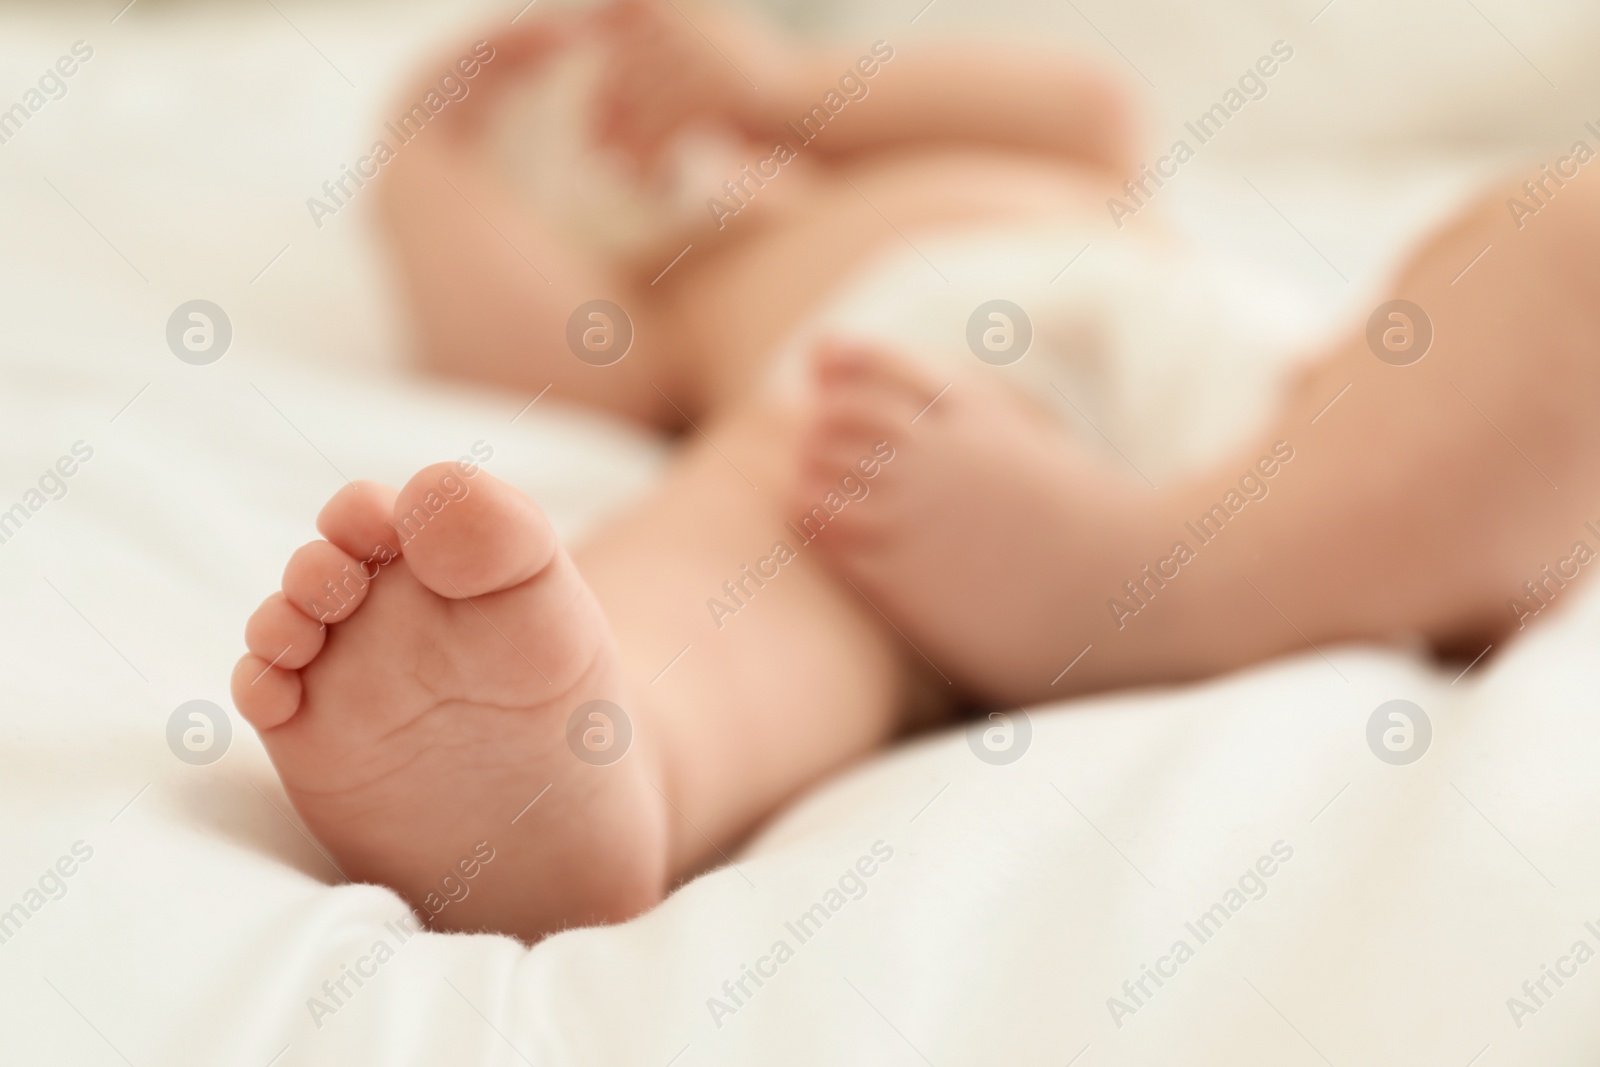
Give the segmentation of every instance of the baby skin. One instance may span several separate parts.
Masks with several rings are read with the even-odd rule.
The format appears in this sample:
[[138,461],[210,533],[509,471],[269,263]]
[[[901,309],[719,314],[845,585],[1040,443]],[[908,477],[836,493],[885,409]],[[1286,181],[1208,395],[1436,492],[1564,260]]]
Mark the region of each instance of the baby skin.
[[[815,411],[802,439],[800,498],[814,497],[869,440],[892,439],[899,453],[868,499],[842,513],[819,542],[839,571],[860,587],[937,667],[980,701],[1022,704],[1116,685],[1196,679],[1288,652],[1312,653],[1338,641],[1420,640],[1469,659],[1522,626],[1525,582],[1571,551],[1600,487],[1600,431],[1586,413],[1600,389],[1600,314],[1583,292],[1600,281],[1592,237],[1600,228],[1600,185],[1568,188],[1551,227],[1517,234],[1502,204],[1514,190],[1492,191],[1411,259],[1392,292],[1425,308],[1435,330],[1433,349],[1418,363],[1397,367],[1376,359],[1364,336],[1351,338],[1309,370],[1261,434],[1214,465],[1160,490],[1086,457],[1055,424],[985,377],[952,382],[890,352],[833,343],[817,354]],[[1461,278],[1461,268],[1491,242],[1502,255]]]
[[[537,507],[522,494],[472,467],[444,463],[420,471],[399,493],[370,483],[352,483],[332,498],[317,520],[325,539],[309,543],[291,557],[279,591],[251,617],[234,682],[234,703],[260,733],[293,804],[348,878],[389,885],[451,929],[491,928],[532,938],[557,925],[607,921],[631,916],[658,898],[667,880],[666,826],[652,781],[660,781],[657,756],[642,737],[625,759],[609,766],[582,761],[567,746],[573,709],[633,705],[604,613]],[[440,909],[437,887],[484,840],[494,857],[465,900]]]
[[[942,718],[952,698],[854,590],[831,576],[819,554],[805,547],[730,620],[709,616],[705,604],[786,535],[797,420],[784,408],[753,403],[741,413],[705,425],[707,441],[685,445],[657,491],[594,533],[570,556],[529,498],[478,468],[443,463],[422,470],[399,492],[362,482],[336,493],[316,521],[322,536],[292,554],[279,589],[251,617],[233,683],[234,704],[260,735],[292,803],[343,876],[392,887],[438,930],[489,930],[534,939],[571,926],[626,919],[657,903],[674,884],[726,859],[762,820],[797,793],[911,728]],[[438,886],[464,864],[475,873],[468,896],[441,906]]]
[[[1546,210],[1566,215],[1476,266],[1465,291],[1450,278],[1505,226],[1500,195],[1490,195],[1413,258],[1394,291],[1432,310],[1435,350],[1410,367],[1389,366],[1353,339],[1308,372],[1264,433],[1232,455],[1170,487],[1150,489],[1084,455],[1058,426],[985,378],[943,383],[898,356],[842,343],[817,353],[815,399],[803,414],[761,397],[707,426],[652,497],[593,537],[573,560],[532,501],[487,473],[446,463],[423,470],[398,492],[358,482],[337,493],[317,519],[322,537],[292,555],[280,589],[251,618],[233,684],[235,706],[260,733],[294,806],[348,878],[386,884],[421,908],[435,885],[487,841],[495,852],[467,898],[430,917],[436,929],[495,930],[533,939],[575,924],[621,920],[654,905],[676,882],[716,862],[794,793],[964,701],[1017,704],[1109,687],[1194,678],[1339,641],[1415,636],[1472,654],[1514,628],[1506,601],[1570,546],[1600,491],[1600,436],[1586,398],[1600,394],[1600,313],[1583,295],[1600,288],[1600,191],[1577,184]],[[708,620],[703,605],[862,463],[891,449],[866,495],[853,501],[731,620]],[[589,707],[628,709],[632,746],[614,763],[583,758]],[[1203,542],[1188,527],[1252,486],[1271,485]],[[1172,570],[1175,544],[1186,540],[1193,555]]]
[[[375,182],[375,207],[394,257],[422,364],[435,371],[600,409],[645,427],[683,433],[673,468],[655,494],[566,553],[533,503],[486,473],[435,466],[398,492],[360,483],[346,488],[323,511],[316,540],[293,555],[278,592],[252,617],[233,688],[237,708],[257,728],[296,809],[345,877],[392,886],[439,929],[505,931],[530,940],[575,924],[621,920],[654,904],[674,884],[721,861],[786,800],[910,729],[942,720],[959,698],[864,597],[790,533],[800,413],[761,394],[767,354],[851,269],[908,228],[1091,211],[1132,145],[1121,88],[1082,64],[970,42],[895,52],[892,65],[862,64],[861,49],[805,48],[683,1],[621,0],[597,9],[532,16],[487,40],[495,58]],[[601,139],[649,173],[665,142],[692,123],[714,123],[765,152],[849,71],[873,70],[869,102],[858,102],[725,232],[706,222],[680,264],[676,245],[638,261],[572,242],[526,203],[500,168],[494,132],[501,107],[566,47],[599,35],[612,49],[598,110]],[[626,360],[602,368],[573,358],[565,334],[574,307],[599,297],[625,307],[636,329]],[[728,618],[706,610],[787,539],[797,552]],[[467,897],[437,909],[435,889],[464,863],[478,869]],[[456,46],[426,68],[402,100],[417,100],[467,49]],[[590,730],[630,734],[611,763],[585,752]],[[727,60],[763,73],[758,93]],[[609,728],[582,708],[619,708]]]
[[[574,925],[622,920],[653,906],[674,884],[721,861],[781,804],[828,775],[966,702],[1023,703],[1118,686],[1199,678],[1280,654],[1406,634],[1473,654],[1517,622],[1505,605],[1543,565],[1566,554],[1600,488],[1599,390],[1600,193],[1589,176],[1574,181],[1521,232],[1507,232],[1503,190],[1493,191],[1414,257],[1392,292],[1426,308],[1436,331],[1433,352],[1406,368],[1378,362],[1359,335],[1333,348],[1253,442],[1182,481],[1155,490],[1085,456],[1058,425],[985,379],[939,381],[895,354],[835,343],[818,354],[816,400],[804,410],[760,394],[765,352],[866,253],[881,211],[909,229],[988,219],[959,209],[974,189],[1020,213],[1098,207],[1106,171],[1125,163],[1127,129],[1104,117],[1100,82],[1043,61],[906,54],[816,150],[815,202],[741,220],[736,234],[661,279],[563,247],[507,193],[477,141],[497,93],[587,23],[498,37],[500,55],[469,99],[392,166],[381,203],[430,366],[594,406],[658,429],[693,427],[661,487],[568,553],[532,500],[484,471],[447,464],[425,468],[398,492],[362,482],[339,491],[248,626],[232,689],[238,711],[257,729],[297,811],[346,878],[391,886],[441,930],[493,930],[531,940]],[[894,451],[870,485],[730,618],[707,616],[706,604],[784,537],[786,528],[883,447]],[[614,369],[576,362],[561,341],[572,308],[600,295],[633,309],[640,341]],[[660,114],[613,115],[614,134],[643,153],[723,93]],[[673,12],[634,0],[611,12],[643,49],[677,25]],[[479,864],[470,895],[436,911],[429,896],[466,861]],[[1199,544],[1186,527],[1224,503],[1222,531]],[[1271,488],[1239,513],[1225,505],[1249,476]],[[796,101],[815,91],[809,61],[795,65]]]

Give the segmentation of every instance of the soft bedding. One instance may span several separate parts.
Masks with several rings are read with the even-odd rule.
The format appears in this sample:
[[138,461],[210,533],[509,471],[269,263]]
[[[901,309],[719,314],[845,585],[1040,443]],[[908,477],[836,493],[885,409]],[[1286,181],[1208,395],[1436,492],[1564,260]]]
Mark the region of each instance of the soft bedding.
[[[374,29],[375,8],[339,15],[284,5],[361,88],[350,87],[270,11],[194,15],[154,4],[113,24],[98,7],[17,15],[0,42],[8,69],[31,70],[87,33],[98,51],[64,99],[0,151],[7,234],[0,260],[0,516],[0,794],[0,1062],[90,1064],[934,1063],[1591,1063],[1600,1045],[1600,721],[1594,713],[1600,597],[1574,588],[1470,670],[1436,668],[1403,649],[1321,648],[1201,685],[1084,699],[921,739],[850,770],[793,805],[736,857],[631,924],[556,935],[530,950],[506,938],[418,933],[394,894],[343,881],[296,821],[253,734],[235,717],[221,758],[186,763],[182,704],[202,699],[223,707],[241,622],[343,476],[399,481],[424,462],[491,449],[488,468],[530,490],[572,537],[647,487],[665,459],[661,444],[555,402],[416,382],[391,366],[396,322],[355,213],[317,230],[298,212],[400,67],[444,16],[412,8],[398,29]],[[1447,160],[1340,171],[1263,163],[1247,171],[1285,204],[1320,204],[1319,232],[1339,232],[1348,287],[1325,288],[1324,264],[1297,245],[1277,271],[1305,308],[1274,323],[1274,352],[1287,360],[1357,305],[1399,248],[1497,156],[1481,151]],[[1239,206],[1237,173],[1219,169],[1173,191],[1173,216],[1218,256],[1282,250],[1279,216]],[[1196,445],[1226,435],[1228,396],[1258,396],[1263,386],[1224,351],[1176,345],[1169,374],[1214,390]],[[232,311],[233,351],[207,368],[173,360],[162,334],[171,307],[202,296]],[[1130,446],[1172,457],[1183,450],[1158,404],[1129,404],[1119,426]],[[999,762],[984,732],[1028,739],[1020,759]],[[156,106],[182,108],[189,127],[154,127]],[[1414,705],[1404,721],[1374,715],[1396,699]],[[295,75],[272,84],[250,72],[286,64]]]

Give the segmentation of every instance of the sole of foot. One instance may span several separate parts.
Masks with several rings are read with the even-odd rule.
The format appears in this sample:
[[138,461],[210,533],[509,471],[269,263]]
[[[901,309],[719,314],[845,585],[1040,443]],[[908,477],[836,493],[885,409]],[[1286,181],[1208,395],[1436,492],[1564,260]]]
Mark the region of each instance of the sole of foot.
[[615,645],[602,610],[538,507],[522,493],[474,467],[442,463],[421,470],[400,491],[354,482],[334,496],[317,519],[323,537],[294,552],[279,590],[263,603],[245,627],[248,652],[234,669],[233,697],[240,714],[257,729],[297,812],[346,878],[394,888],[435,929],[505,932],[530,941],[561,928],[626,919],[659,901],[667,885],[666,818],[647,736],[637,729]]

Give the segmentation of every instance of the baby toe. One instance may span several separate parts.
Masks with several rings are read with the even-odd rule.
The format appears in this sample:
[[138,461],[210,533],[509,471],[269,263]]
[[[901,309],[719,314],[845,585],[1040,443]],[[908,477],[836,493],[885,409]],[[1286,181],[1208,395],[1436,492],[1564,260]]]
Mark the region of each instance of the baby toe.
[[904,402],[914,402],[920,407],[949,384],[923,364],[876,344],[825,340],[816,350],[816,367],[819,383],[825,386],[868,386],[885,394],[898,395]]
[[394,508],[394,525],[402,540],[407,563],[420,582],[441,597],[461,599],[509,588],[536,576],[557,557],[559,546],[554,530],[540,509],[524,494],[483,471],[473,471],[469,478],[456,463],[441,463],[423,469],[399,492]]
[[234,704],[243,718],[258,730],[267,730],[282,724],[294,716],[301,702],[302,682],[298,672],[271,666],[269,662],[254,654],[248,654],[239,660],[232,675],[231,692]]
[[333,496],[318,515],[317,530],[332,544],[357,560],[376,559],[386,561],[398,555],[400,550],[399,541],[390,522],[396,496],[394,488],[368,481],[358,481],[347,484]]
[[245,645],[252,654],[286,670],[298,670],[312,661],[321,649],[326,635],[326,628],[290,603],[280,591],[267,598],[246,623]]
[[291,605],[319,623],[332,623],[348,618],[366,597],[372,577],[355,558],[329,542],[320,540],[307,543],[294,553],[284,571],[282,593]]

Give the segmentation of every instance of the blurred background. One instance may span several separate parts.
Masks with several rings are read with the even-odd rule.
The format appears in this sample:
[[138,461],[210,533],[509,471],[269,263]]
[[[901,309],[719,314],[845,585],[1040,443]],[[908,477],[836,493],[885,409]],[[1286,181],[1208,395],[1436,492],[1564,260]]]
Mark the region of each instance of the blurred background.
[[[230,310],[245,358],[260,354],[369,367],[391,363],[404,348],[395,311],[374,265],[363,204],[316,229],[304,204],[372,135],[403,80],[445,41],[537,14],[558,3],[322,0],[108,0],[101,2],[9,0],[0,16],[0,106],[10,106],[77,40],[95,50],[61,99],[52,101],[0,149],[0,200],[4,206],[0,315],[10,344],[50,362],[65,322],[118,339],[146,335],[151,360],[164,360],[158,325],[177,303],[202,293]],[[1252,0],[1199,4],[1178,0],[742,0],[802,34],[853,43],[882,38],[898,43],[976,33],[1079,53],[1122,75],[1143,99],[1147,159],[1159,152],[1277,39],[1297,54],[1260,100],[1187,167],[1161,208],[1203,240],[1235,246],[1288,272],[1337,308],[1357,290],[1329,271],[1235,175],[1245,172],[1348,279],[1363,279],[1442,209],[1462,182],[1567,145],[1600,113],[1600,6],[1578,0]]]

